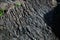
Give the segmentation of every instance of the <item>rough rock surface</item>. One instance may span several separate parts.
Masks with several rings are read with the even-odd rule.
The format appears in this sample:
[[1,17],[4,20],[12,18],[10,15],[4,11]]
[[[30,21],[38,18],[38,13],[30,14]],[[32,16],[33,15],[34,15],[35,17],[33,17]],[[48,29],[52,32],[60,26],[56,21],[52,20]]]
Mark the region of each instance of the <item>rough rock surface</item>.
[[[44,20],[44,14],[45,14],[52,10],[52,6],[50,5],[49,4],[47,0],[16,0],[22,3],[22,5],[17,7],[16,7],[14,3],[16,2],[13,0],[9,1],[11,0],[0,0],[0,4],[1,2],[6,3],[8,4],[4,7],[6,7],[6,11],[3,16],[0,17],[0,40],[58,40],[58,39],[53,33],[51,30],[51,27],[46,24]],[[3,6],[3,5],[2,4],[2,6]]]

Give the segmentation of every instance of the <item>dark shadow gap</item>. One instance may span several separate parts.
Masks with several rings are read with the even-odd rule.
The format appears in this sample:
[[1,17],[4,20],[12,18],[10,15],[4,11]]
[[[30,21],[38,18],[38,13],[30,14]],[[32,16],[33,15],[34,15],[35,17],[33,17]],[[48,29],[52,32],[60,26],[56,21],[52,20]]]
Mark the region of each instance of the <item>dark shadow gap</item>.
[[58,6],[53,9],[53,10],[48,13],[47,12],[44,16],[46,24],[50,26],[51,27],[54,34],[59,38],[60,38],[60,5],[58,3]]

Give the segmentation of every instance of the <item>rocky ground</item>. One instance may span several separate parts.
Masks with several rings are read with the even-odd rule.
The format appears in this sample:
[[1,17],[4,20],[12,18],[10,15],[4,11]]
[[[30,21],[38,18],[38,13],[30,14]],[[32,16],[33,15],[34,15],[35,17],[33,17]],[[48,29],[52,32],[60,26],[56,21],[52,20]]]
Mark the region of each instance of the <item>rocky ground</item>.
[[[58,38],[54,35],[54,33],[52,32],[52,30],[50,26],[46,24],[44,19],[44,15],[50,11],[56,6],[56,4],[53,5],[49,0],[0,0],[0,8],[4,9],[4,14],[2,16],[0,16],[0,40],[58,40]],[[16,3],[18,3],[18,5]],[[50,3],[49,3],[50,2]],[[56,3],[56,2],[55,2]],[[48,15],[47,16],[48,16]]]

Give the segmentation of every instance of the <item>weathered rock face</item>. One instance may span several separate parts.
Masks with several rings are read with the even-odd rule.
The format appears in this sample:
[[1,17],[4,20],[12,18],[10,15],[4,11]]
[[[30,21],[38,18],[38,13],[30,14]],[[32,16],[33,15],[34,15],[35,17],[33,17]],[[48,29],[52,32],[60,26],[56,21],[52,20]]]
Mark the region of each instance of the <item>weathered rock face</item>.
[[14,1],[16,0],[0,0],[0,2],[9,2]]
[[15,8],[11,8],[11,7],[7,9],[7,10],[4,14],[4,15],[0,17],[0,30],[1,28],[0,33],[0,37],[1,39],[0,40],[58,40],[58,38],[52,33],[51,28],[51,27],[46,24],[44,20],[44,14],[45,14],[52,10],[52,6],[50,4],[50,7],[48,3],[47,5],[47,1],[43,0],[45,1],[39,0],[19,0],[25,3],[21,4],[23,5],[16,7],[13,3],[14,7]]

